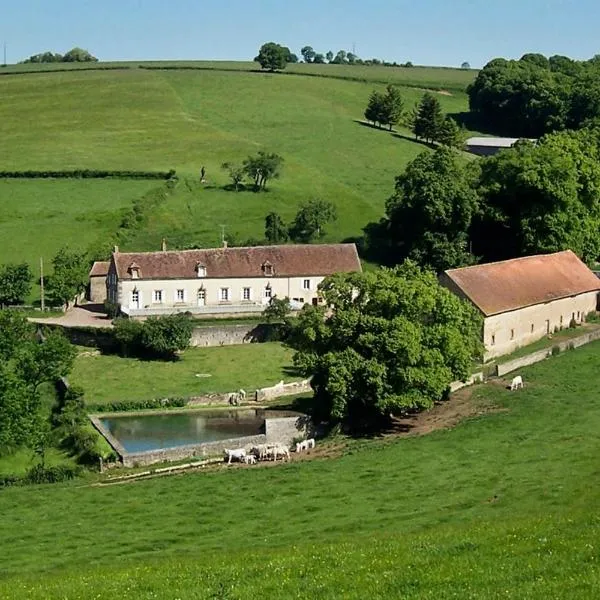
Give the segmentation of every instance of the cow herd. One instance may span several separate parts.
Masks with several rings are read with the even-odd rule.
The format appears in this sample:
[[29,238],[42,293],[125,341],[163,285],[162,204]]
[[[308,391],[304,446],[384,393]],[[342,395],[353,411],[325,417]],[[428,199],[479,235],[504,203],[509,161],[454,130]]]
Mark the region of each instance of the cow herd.
[[[253,465],[260,461],[276,461],[280,458],[285,461],[290,461],[290,453],[288,447],[280,442],[275,444],[262,444],[252,447],[248,453],[245,448],[231,449],[224,449],[223,454],[228,465],[235,461],[248,465]],[[296,443],[295,452],[299,453],[315,447],[315,440],[312,438]]]

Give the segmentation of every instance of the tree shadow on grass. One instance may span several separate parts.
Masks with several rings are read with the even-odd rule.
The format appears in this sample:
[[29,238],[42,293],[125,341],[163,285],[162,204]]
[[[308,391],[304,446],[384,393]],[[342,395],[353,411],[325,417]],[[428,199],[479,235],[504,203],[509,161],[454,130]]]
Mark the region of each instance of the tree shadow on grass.
[[364,120],[358,119],[353,119],[354,122],[367,128],[372,129],[373,129],[387,133],[393,133],[397,130],[381,127],[370,122]]
[[424,140],[415,138],[416,137],[404,134],[398,132],[392,132],[392,137],[400,139],[413,143],[418,144],[430,149],[434,149],[437,147],[435,144],[429,143]]

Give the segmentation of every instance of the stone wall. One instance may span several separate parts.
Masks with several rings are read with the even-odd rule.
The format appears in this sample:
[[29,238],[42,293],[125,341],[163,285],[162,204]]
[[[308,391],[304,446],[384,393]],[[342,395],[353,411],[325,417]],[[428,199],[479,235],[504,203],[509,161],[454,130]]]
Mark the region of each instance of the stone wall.
[[275,443],[280,442],[291,446],[294,439],[300,437],[304,438],[312,436],[313,431],[312,422],[308,416],[303,415],[296,417],[270,418],[265,420],[265,430],[266,438],[269,443]]
[[238,325],[234,324],[229,324],[210,326],[202,326],[194,328],[190,344],[193,347],[205,347],[229,345],[262,342],[268,340],[269,332],[274,328],[267,324],[258,324],[254,323]]
[[[507,362],[497,365],[496,370],[496,375],[501,376],[521,368],[534,364],[552,356],[552,347],[547,348]],[[600,339],[600,328],[586,334],[567,340],[561,342],[557,342],[554,347],[558,347],[561,352],[571,348],[576,348],[596,340]]]
[[260,401],[278,397],[303,393],[311,391],[310,379],[306,379],[297,382],[293,382],[285,384],[283,380],[273,386],[263,388],[256,390],[255,395],[256,401]]
[[474,384],[483,382],[484,378],[483,372],[478,372],[471,375],[465,382],[459,381],[452,382],[450,385],[450,392],[452,393],[458,390],[463,388]]

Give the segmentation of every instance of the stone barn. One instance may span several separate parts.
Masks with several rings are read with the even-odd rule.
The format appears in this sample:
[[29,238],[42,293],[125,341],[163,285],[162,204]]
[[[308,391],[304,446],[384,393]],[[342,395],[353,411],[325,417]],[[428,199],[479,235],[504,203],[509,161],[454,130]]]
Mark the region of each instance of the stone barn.
[[89,273],[89,281],[88,298],[91,303],[99,304],[103,304],[107,297],[107,292],[106,281],[110,263],[107,261],[95,261]]
[[504,355],[575,323],[583,322],[587,314],[597,310],[600,280],[571,250],[550,254],[533,256],[449,270],[440,275],[440,282],[455,293],[471,302],[482,314],[484,319],[483,340],[485,347],[485,360]]

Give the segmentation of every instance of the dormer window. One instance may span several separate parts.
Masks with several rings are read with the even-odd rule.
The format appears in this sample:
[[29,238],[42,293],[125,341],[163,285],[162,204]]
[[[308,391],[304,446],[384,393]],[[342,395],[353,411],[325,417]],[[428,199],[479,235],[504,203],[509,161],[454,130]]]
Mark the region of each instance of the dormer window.
[[263,263],[262,267],[264,275],[267,276],[272,276],[273,274],[273,267],[271,263],[267,261],[268,262]]
[[202,277],[206,277],[206,266],[201,263],[197,263],[196,267],[197,277],[202,278]]
[[139,279],[140,277],[140,267],[134,262],[132,262],[129,266],[127,270],[130,275],[132,279]]

